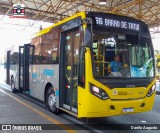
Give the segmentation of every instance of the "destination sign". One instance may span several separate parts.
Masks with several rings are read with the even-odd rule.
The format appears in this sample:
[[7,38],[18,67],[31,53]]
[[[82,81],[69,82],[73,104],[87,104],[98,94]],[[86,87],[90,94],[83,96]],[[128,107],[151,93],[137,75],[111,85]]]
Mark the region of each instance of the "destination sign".
[[96,24],[99,25],[109,27],[121,28],[126,29],[138,31],[140,30],[140,25],[138,23],[126,21],[124,20],[120,20],[108,18],[99,17],[95,17]]

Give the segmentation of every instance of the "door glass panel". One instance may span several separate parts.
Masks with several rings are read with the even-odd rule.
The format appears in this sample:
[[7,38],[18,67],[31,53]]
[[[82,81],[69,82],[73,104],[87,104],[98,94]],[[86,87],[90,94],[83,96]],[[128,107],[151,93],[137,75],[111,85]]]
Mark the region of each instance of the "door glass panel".
[[73,86],[72,97],[73,95],[72,100],[72,105],[73,103],[72,107],[77,108],[77,90],[78,76],[78,67],[79,53],[79,49],[80,35],[79,31],[75,31],[77,32],[73,33],[73,70],[72,68],[73,72]]
[[64,79],[65,77],[64,84],[64,99],[63,103],[66,105],[64,107],[75,112],[76,112],[75,108],[77,108],[77,92],[78,74],[79,50],[80,35],[79,31],[72,31],[74,32],[67,33],[65,37],[64,60],[65,61],[64,64]]
[[65,92],[64,90],[65,93],[64,98],[65,96],[64,101],[64,103],[68,105],[70,105],[70,96],[71,96],[70,92],[71,88],[71,82],[72,84],[71,79],[72,72],[70,71],[72,70],[71,66],[72,68],[71,63],[71,59],[72,53],[71,48],[72,42],[71,33],[68,33],[66,36],[66,41],[65,50],[65,54],[64,58],[65,62],[65,90],[64,88]]

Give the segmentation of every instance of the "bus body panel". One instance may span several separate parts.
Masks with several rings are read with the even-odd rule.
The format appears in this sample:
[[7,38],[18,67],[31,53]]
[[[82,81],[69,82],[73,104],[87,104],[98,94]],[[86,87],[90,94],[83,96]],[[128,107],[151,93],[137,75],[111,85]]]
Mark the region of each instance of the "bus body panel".
[[[84,113],[82,117],[103,117],[117,115],[127,114],[140,113],[152,110],[152,108],[154,104],[155,93],[150,97],[146,97],[142,99],[130,100],[110,100],[110,99],[103,101],[95,96],[90,94],[90,92],[87,92],[87,97],[88,97],[85,105],[85,109]],[[131,109],[132,107],[133,111],[134,112],[123,112],[123,109],[128,109],[126,108]],[[143,104],[141,103],[145,103],[145,106],[143,107],[139,107]],[[115,109],[111,109],[110,106],[114,106]]]
[[79,86],[78,87],[78,116],[76,117],[82,118],[80,117],[84,117],[84,113],[85,109],[86,105],[85,107],[85,102],[87,98],[86,97],[86,90],[83,88]]
[[[30,95],[39,99],[40,100],[44,101],[44,98],[45,88],[47,84],[47,83],[51,83],[56,92],[55,91],[57,98],[58,102],[59,100],[58,101],[59,97],[59,92],[58,94],[59,88],[59,65],[55,64],[56,65],[47,65],[43,64],[45,65],[31,65],[30,68]],[[59,108],[59,103],[58,106]]]
[[[78,100],[79,100],[78,104],[79,110],[78,117],[102,117],[116,115],[124,114],[128,114],[144,112],[151,110],[154,104],[155,92],[149,97],[146,96],[150,88],[155,84],[156,80],[153,80],[145,89],[145,87],[125,88],[117,88],[111,89],[95,80],[93,77],[90,49],[88,48],[86,48],[85,58],[85,62],[86,66],[85,65],[86,73],[85,77],[86,79],[86,83],[85,90],[84,92],[82,88],[79,88],[78,92],[79,94]],[[91,94],[90,90],[91,84],[98,87],[99,88],[101,88],[106,91],[109,97],[109,99],[105,100],[103,100],[92,94]],[[131,110],[131,112],[123,113],[123,109],[133,109],[133,113]],[[115,89],[117,91],[116,96],[114,93]],[[111,109],[111,105],[113,107],[114,105],[114,109]],[[142,107],[141,107],[143,103],[146,104]],[[84,100],[84,97],[88,99]]]

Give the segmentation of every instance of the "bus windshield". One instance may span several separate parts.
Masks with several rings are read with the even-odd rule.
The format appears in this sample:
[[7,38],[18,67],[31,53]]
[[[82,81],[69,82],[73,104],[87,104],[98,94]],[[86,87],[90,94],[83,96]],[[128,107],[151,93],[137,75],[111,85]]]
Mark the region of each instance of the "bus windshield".
[[137,34],[138,35],[119,33],[113,33],[109,32],[95,31],[93,35],[92,56],[94,76],[97,77],[123,77],[138,78],[142,77],[146,78],[153,77],[154,75],[154,61],[153,55],[151,52],[152,50],[151,39],[146,37],[141,36],[141,37]]

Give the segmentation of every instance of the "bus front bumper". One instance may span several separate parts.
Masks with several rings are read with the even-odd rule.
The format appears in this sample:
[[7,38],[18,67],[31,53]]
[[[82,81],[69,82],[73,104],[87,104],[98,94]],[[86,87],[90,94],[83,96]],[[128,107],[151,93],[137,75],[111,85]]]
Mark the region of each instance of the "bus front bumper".
[[97,99],[97,97],[93,96],[89,97],[91,98],[87,100],[89,101],[86,101],[84,112],[84,116],[82,117],[105,117],[109,116],[118,115],[131,114],[144,112],[152,110],[153,105],[154,103],[155,93],[150,97],[145,97],[145,98],[130,100],[132,99],[124,100],[113,100],[109,99],[105,100]]

